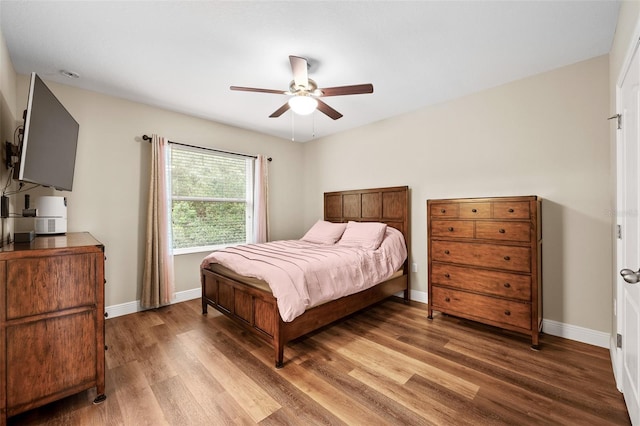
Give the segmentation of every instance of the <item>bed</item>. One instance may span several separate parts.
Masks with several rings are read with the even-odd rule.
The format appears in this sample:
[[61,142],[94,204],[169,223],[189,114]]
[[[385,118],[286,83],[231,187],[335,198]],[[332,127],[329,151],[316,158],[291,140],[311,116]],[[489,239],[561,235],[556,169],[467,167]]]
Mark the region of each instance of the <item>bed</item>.
[[409,302],[409,270],[408,266],[410,241],[409,202],[409,191],[408,186],[330,192],[324,193],[324,220],[332,223],[363,222],[380,222],[401,232],[406,244],[407,255],[406,259],[397,272],[390,278],[365,290],[324,303],[306,310],[289,322],[283,320],[278,309],[278,301],[274,296],[268,284],[264,281],[238,274],[218,264],[201,264],[202,303],[203,315],[207,314],[208,306],[213,307],[230,318],[238,324],[272,345],[274,349],[275,367],[280,369],[284,364],[284,348],[287,343],[293,340],[383,300],[402,291],[405,302]]

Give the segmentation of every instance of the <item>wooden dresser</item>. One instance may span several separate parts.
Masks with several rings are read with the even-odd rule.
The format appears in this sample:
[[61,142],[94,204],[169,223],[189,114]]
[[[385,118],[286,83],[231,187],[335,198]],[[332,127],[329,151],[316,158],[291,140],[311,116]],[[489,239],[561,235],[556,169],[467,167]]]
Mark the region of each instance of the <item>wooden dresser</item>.
[[6,418],[95,386],[97,393],[96,402],[104,401],[105,379],[104,354],[104,246],[87,233],[69,233],[62,236],[41,236],[29,243],[11,244],[0,249],[0,425],[6,425]]
[[541,200],[536,196],[427,200],[428,261],[428,318],[432,319],[434,310],[530,335],[533,349],[538,349],[542,314],[541,273]]

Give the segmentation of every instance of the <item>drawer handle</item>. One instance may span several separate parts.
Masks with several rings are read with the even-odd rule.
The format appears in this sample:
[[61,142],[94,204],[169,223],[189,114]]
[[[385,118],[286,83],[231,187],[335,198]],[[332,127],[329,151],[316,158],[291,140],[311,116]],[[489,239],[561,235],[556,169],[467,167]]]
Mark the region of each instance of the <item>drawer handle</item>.
[[499,233],[505,234],[504,233],[506,232],[505,229],[501,229],[503,228],[499,229]]
[[453,232],[454,230],[454,228],[452,227],[448,227],[448,231]]
[[509,288],[511,287],[510,283],[506,282],[505,284],[504,282],[504,286],[505,288]]
[[450,251],[449,250],[445,250],[444,253],[444,254],[449,255],[450,253]]
[[509,213],[513,213],[514,211],[514,209],[513,208],[509,208],[508,211]]
[[450,298],[449,297],[445,297],[444,301],[445,299],[445,302],[450,302]]
[[477,209],[473,208],[471,211],[474,213],[477,213]]
[[511,260],[510,259],[510,256],[504,256],[504,260],[507,261]]
[[449,273],[445,273],[444,276],[446,278],[450,278],[450,274]]
[[441,209],[440,212],[444,214],[445,212],[446,214],[446,209]]
[[505,310],[504,313],[506,316],[510,316],[511,314],[512,313],[508,310]]

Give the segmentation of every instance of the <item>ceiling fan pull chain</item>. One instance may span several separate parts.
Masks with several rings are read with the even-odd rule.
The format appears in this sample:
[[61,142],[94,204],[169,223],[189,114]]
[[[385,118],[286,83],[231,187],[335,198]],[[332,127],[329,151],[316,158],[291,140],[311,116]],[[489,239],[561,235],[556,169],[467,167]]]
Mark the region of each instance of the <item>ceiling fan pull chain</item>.
[[295,118],[294,117],[295,115],[292,111],[291,114],[291,136],[292,134],[291,139],[293,143],[295,140],[295,127],[294,122]]

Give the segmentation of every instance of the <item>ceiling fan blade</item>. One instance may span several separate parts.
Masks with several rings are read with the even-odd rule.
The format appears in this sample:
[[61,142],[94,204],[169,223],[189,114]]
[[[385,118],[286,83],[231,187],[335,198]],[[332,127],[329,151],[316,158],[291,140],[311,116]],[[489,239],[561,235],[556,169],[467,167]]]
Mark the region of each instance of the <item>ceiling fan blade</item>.
[[334,120],[336,120],[342,117],[343,115],[322,101],[318,99],[317,98],[318,106],[317,104],[317,109],[326,115]]
[[322,97],[333,96],[349,95],[360,94],[373,93],[373,84],[359,84],[361,85],[339,86],[340,87],[323,88],[319,89],[322,93]]
[[288,102],[287,102],[269,116],[271,118],[275,118],[279,117],[285,112],[290,109]]
[[230,90],[238,91],[259,92],[264,93],[283,94],[287,94],[288,92],[280,90],[266,89],[256,88],[246,87],[234,86],[230,86]]
[[304,58],[290,55],[289,57],[293,76],[294,81],[296,86],[307,87],[309,83],[308,78],[308,67],[307,60]]

